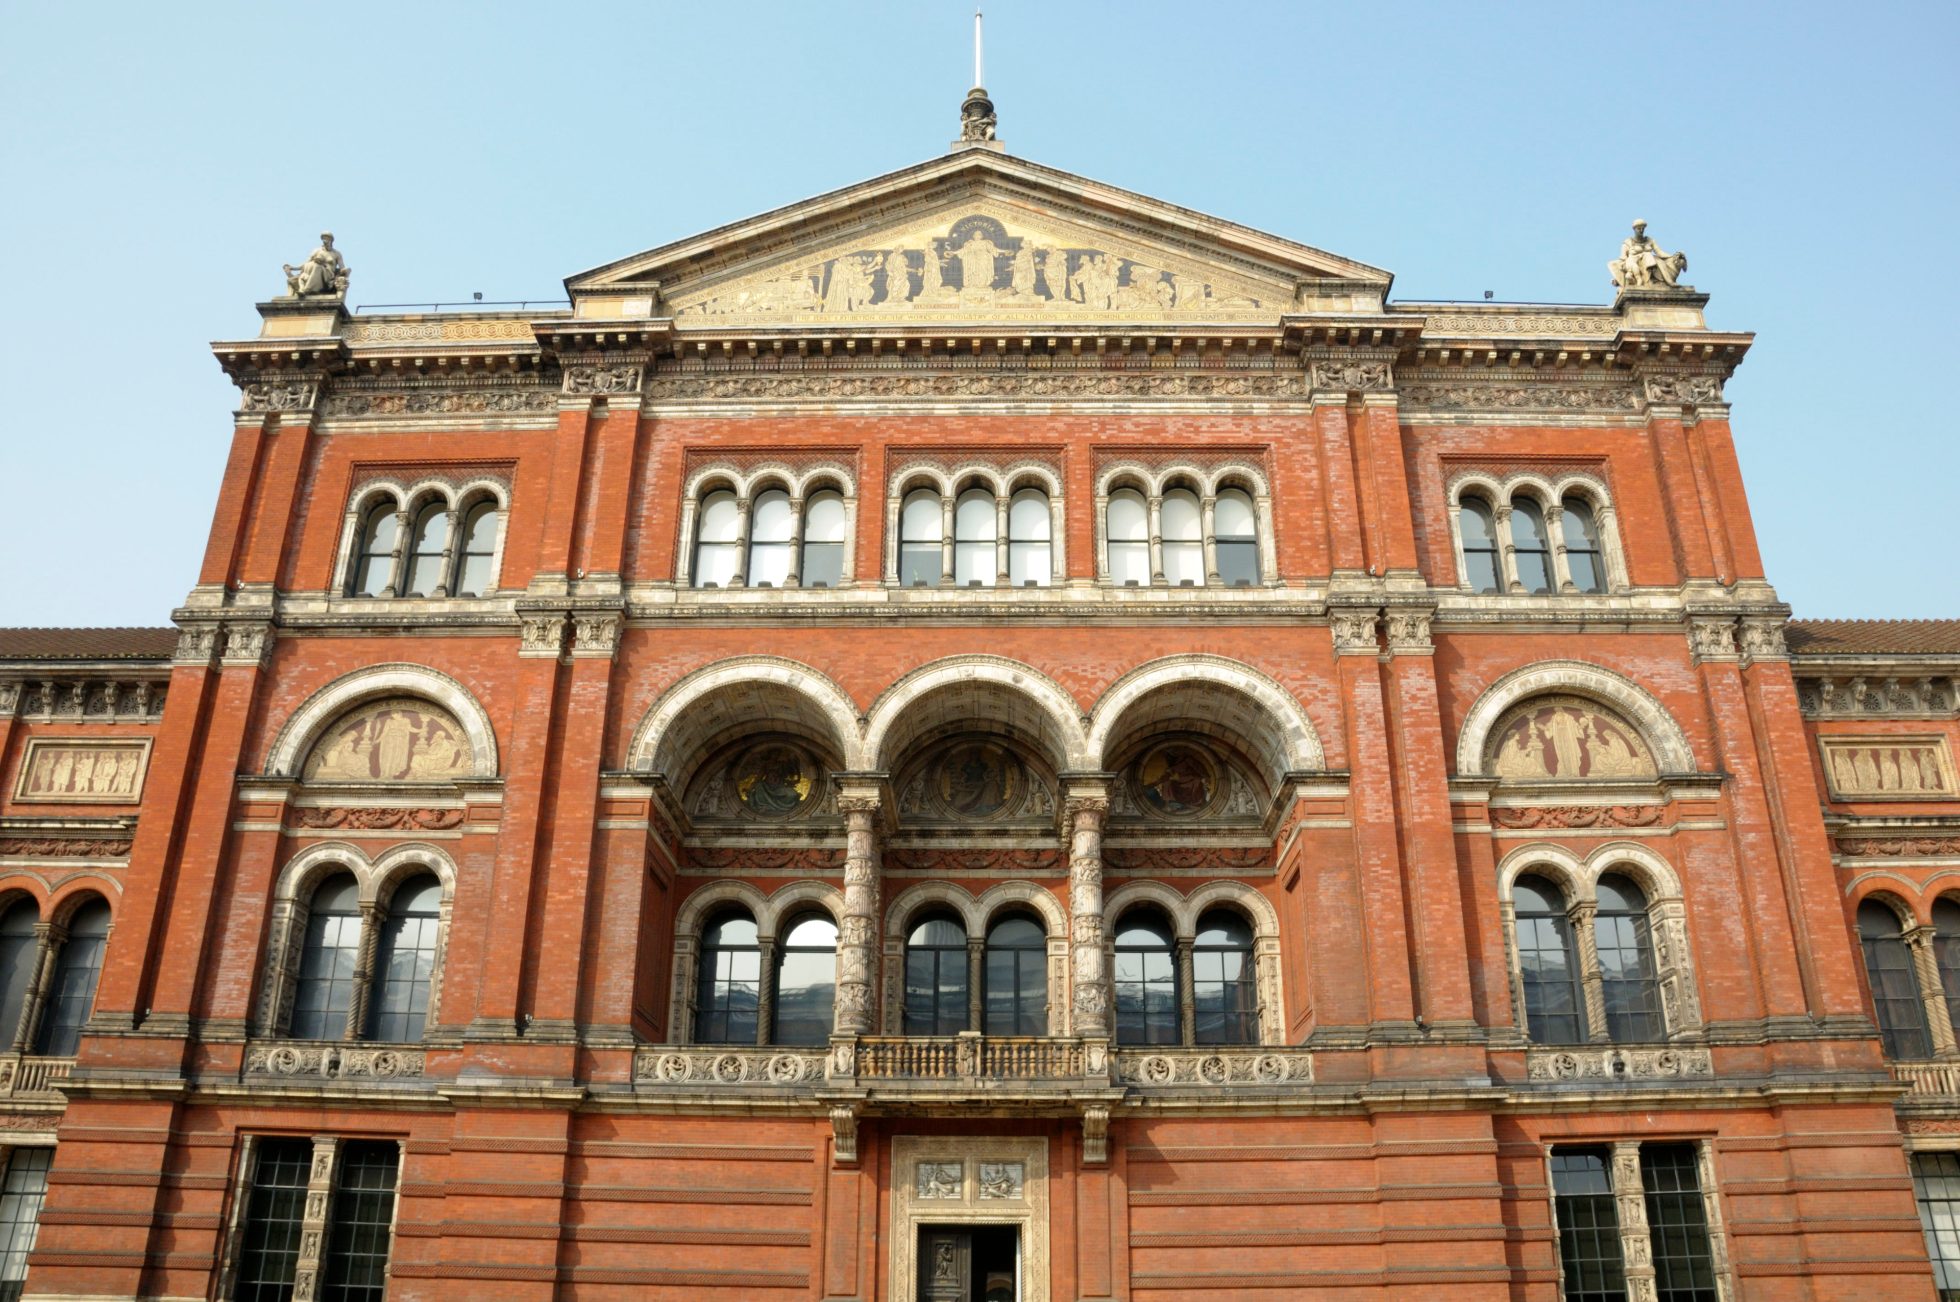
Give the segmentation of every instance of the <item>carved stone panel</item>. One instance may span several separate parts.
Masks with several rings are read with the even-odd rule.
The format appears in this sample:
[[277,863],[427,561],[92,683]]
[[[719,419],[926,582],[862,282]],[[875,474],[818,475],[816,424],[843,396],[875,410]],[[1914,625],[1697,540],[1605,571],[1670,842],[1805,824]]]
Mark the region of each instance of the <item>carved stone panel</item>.
[[1845,800],[1949,798],[1957,794],[1955,767],[1945,737],[1938,735],[1904,736],[1892,735],[1840,736],[1821,737],[1819,743],[1827,782],[1833,799]]
[[974,1225],[1016,1227],[1021,1247],[1021,1302],[1050,1302],[1050,1265],[1048,1143],[1042,1138],[898,1135],[892,1139],[892,1204],[888,1288],[882,1295],[894,1302],[926,1302],[918,1289],[921,1281],[920,1256],[923,1226],[946,1228]]
[[325,732],[306,761],[302,774],[307,781],[337,782],[445,781],[465,777],[473,770],[470,744],[460,724],[444,711],[416,698],[392,698],[368,703],[342,717]]
[[17,802],[58,803],[139,804],[151,745],[150,739],[109,741],[51,738],[30,739],[21,764],[15,794]]
[[1556,696],[1535,698],[1514,709],[1492,732],[1490,771],[1502,779],[1532,781],[1635,780],[1656,777],[1657,767],[1640,734],[1621,717],[1584,698]]

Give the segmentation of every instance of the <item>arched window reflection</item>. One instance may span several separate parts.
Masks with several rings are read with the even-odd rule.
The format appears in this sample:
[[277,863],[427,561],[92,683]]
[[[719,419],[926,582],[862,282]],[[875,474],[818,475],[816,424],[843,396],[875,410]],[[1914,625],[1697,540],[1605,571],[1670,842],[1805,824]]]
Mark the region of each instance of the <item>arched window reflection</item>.
[[1510,519],[1517,578],[1525,593],[1544,594],[1552,591],[1552,577],[1548,541],[1543,514],[1538,505],[1528,498],[1520,497],[1513,501]]
[[1135,910],[1118,922],[1114,950],[1114,977],[1117,1041],[1122,1044],[1173,1045],[1180,1043],[1179,996],[1176,969],[1173,932],[1167,920],[1153,910]]
[[802,1046],[827,1044],[832,1027],[836,965],[837,927],[829,917],[812,913],[793,923],[780,943],[776,963],[776,983],[772,1042],[783,1045]]
[[417,514],[411,533],[412,540],[403,595],[410,597],[427,597],[443,595],[445,553],[449,530],[449,516],[445,505],[439,501],[429,503]]
[[67,936],[60,949],[40,1030],[39,1053],[52,1056],[73,1056],[78,1049],[81,1034],[91,1012],[111,921],[109,905],[98,899],[76,908],[67,925]]
[[932,914],[915,925],[908,938],[905,954],[904,1033],[908,1035],[952,1035],[969,1029],[969,984],[967,940],[963,926],[951,914]]
[[1147,506],[1142,495],[1134,490],[1125,488],[1110,494],[1107,512],[1106,541],[1110,578],[1113,583],[1124,586],[1147,586],[1151,579]]
[[1646,897],[1637,884],[1625,877],[1615,874],[1600,878],[1597,889],[1598,908],[1595,921],[1595,944],[1600,965],[1609,1039],[1617,1042],[1650,1043],[1666,1038]]
[[693,587],[701,588],[724,588],[733,581],[740,562],[740,511],[735,493],[725,489],[712,492],[702,499],[696,522],[697,541],[692,570]]
[[[1942,985],[1943,996],[1953,1023],[1960,1027],[1960,902],[1944,895],[1933,903],[1931,914],[1934,931],[1934,954]],[[0,1028],[4,1028],[4,1018],[0,1016]]]
[[300,1039],[340,1039],[346,1036],[355,987],[361,924],[357,887],[353,876],[342,873],[322,883],[315,891],[309,904],[289,1034]]
[[1881,901],[1867,898],[1857,910],[1857,925],[1875,1012],[1885,1053],[1893,1059],[1916,1059],[1931,1056],[1931,1042],[1922,995],[1899,915]]
[[955,511],[955,543],[954,552],[955,582],[958,586],[992,586],[996,581],[996,546],[997,528],[995,498],[987,489],[971,489],[958,496]]
[[1187,489],[1177,488],[1165,493],[1160,506],[1163,570],[1166,582],[1172,586],[1196,586],[1205,583],[1200,505],[1196,494]]
[[929,490],[916,490],[905,497],[901,511],[900,532],[900,582],[905,587],[934,585],[940,582],[943,572],[942,544],[944,528],[940,498],[936,492]]
[[834,490],[825,490],[812,494],[805,502],[800,583],[805,588],[833,588],[842,584],[846,515],[842,495]]
[[1252,499],[1246,492],[1235,488],[1227,488],[1218,493],[1214,506],[1215,555],[1220,582],[1228,586],[1251,586],[1259,580],[1260,568],[1256,521]]
[[1587,1038],[1578,959],[1563,894],[1552,883],[1538,876],[1520,877],[1512,889],[1517,948],[1530,1040],[1545,1044],[1581,1044]]
[[781,587],[786,583],[790,570],[790,555],[795,526],[795,519],[788,493],[780,488],[771,488],[756,495],[751,506],[748,557],[745,582],[750,587]]
[[1605,593],[1606,585],[1599,529],[1591,506],[1582,498],[1567,496],[1561,503],[1561,525],[1566,554],[1568,572],[1576,589],[1585,593]]
[[757,926],[746,913],[729,912],[712,922],[703,933],[697,976],[695,1039],[701,1043],[752,1044],[757,1042],[761,973]]
[[0,918],[0,1052],[5,1052],[14,1046],[20,1029],[26,998],[32,979],[38,948],[35,932],[39,921],[38,908],[32,900],[22,899],[11,906]]
[[1193,969],[1192,985],[1195,1014],[1195,1039],[1198,1044],[1251,1044],[1259,1041],[1258,1007],[1251,927],[1234,911],[1213,908],[1200,917],[1192,953]]
[[985,1032],[990,1035],[1035,1036],[1047,1034],[1046,933],[1038,922],[1024,915],[1010,915],[995,922],[987,931],[985,954],[984,997]]
[[430,999],[438,936],[441,887],[434,875],[419,875],[397,888],[380,929],[376,951],[373,992],[368,1017],[367,1038],[381,1042],[408,1043],[422,1040]]
[[1048,497],[1040,489],[1024,488],[1015,493],[1010,501],[1009,522],[1008,574],[1013,587],[1045,586],[1052,580],[1051,520]]
[[498,513],[497,502],[485,498],[471,507],[465,517],[458,563],[457,595],[465,597],[482,596],[488,592],[492,583]]
[[1466,580],[1473,591],[1485,595],[1501,591],[1499,553],[1490,507],[1479,498],[1466,496],[1460,503],[1459,515],[1466,569]]
[[393,596],[391,585],[399,530],[398,509],[394,500],[381,500],[369,508],[359,527],[355,562],[351,572],[348,595],[367,597]]

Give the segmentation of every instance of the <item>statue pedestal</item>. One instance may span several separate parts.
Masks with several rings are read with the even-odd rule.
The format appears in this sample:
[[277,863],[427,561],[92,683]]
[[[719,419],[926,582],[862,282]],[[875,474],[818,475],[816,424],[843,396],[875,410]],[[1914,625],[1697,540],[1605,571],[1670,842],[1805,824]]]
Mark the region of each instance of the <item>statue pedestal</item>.
[[1620,289],[1613,307],[1624,317],[1626,329],[1705,329],[1704,310],[1710,295],[1696,291],[1692,287]]
[[340,335],[351,320],[343,295],[282,296],[256,305],[262,317],[261,338],[314,338]]

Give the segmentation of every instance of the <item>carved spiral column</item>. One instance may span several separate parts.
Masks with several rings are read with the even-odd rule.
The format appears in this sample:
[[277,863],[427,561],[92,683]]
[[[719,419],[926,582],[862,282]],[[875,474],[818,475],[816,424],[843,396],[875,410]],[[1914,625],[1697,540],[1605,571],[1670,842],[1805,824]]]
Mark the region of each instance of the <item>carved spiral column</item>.
[[1180,937],[1175,940],[1175,958],[1177,975],[1180,1043],[1187,1045],[1195,1044],[1195,984],[1194,943],[1192,938]]
[[1107,794],[1071,795],[1063,806],[1070,837],[1070,897],[1073,985],[1073,1033],[1088,1038],[1108,1038],[1111,1033],[1110,986],[1104,942],[1102,860],[1102,833],[1109,806]]
[[833,1028],[833,1035],[856,1036],[874,1033],[872,1011],[880,898],[879,862],[876,841],[876,820],[881,806],[877,794],[855,793],[841,796],[837,803],[846,820],[847,841],[844,874],[844,915],[840,923]]
[[1628,1302],[1656,1302],[1656,1278],[1640,1163],[1638,1141],[1623,1141],[1612,1144],[1610,1175],[1617,1210],[1624,1265],[1624,1278]]
[[985,1032],[984,1004],[985,956],[985,939],[983,935],[969,935],[967,940],[968,1002],[968,1029],[975,1032]]
[[35,1035],[52,982],[55,965],[66,931],[57,924],[43,921],[36,924],[34,930],[36,945],[32,979],[24,999],[20,1017],[13,1034],[12,1051],[18,1053],[32,1052]]
[[1950,1056],[1956,1053],[1956,1038],[1934,947],[1935,933],[1933,927],[1921,925],[1908,930],[1904,938],[1910,954],[1930,1036],[1932,1051],[1936,1056]]
[[773,1024],[776,1000],[776,967],[777,941],[774,936],[758,938],[758,974],[756,1043],[764,1047],[773,1043]]
[[347,1020],[341,1038],[348,1041],[360,1040],[368,1020],[368,1010],[373,996],[374,974],[379,935],[386,915],[377,903],[365,902],[361,906],[361,926],[354,977],[354,985]]
[[1588,1037],[1590,1041],[1603,1043],[1609,1040],[1602,970],[1597,951],[1596,934],[1597,902],[1592,900],[1579,900],[1572,905],[1567,915],[1575,937]]

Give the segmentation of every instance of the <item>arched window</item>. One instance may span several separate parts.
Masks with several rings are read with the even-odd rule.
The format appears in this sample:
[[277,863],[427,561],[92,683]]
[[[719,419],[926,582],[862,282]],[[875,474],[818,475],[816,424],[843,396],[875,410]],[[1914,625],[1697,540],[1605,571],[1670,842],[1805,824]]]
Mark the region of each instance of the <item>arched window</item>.
[[1252,930],[1242,917],[1227,909],[1211,909],[1199,919],[1192,955],[1193,967],[1192,986],[1195,1011],[1195,1041],[1200,1044],[1252,1044],[1260,1041]]
[[[1934,954],[1950,1019],[1956,1028],[1960,1028],[1960,902],[1944,895],[1933,903],[1931,914],[1934,931]],[[0,1012],[0,1031],[5,1028],[4,1014]],[[0,934],[4,934],[4,927],[0,927]]]
[[1501,588],[1497,541],[1490,508],[1482,499],[1474,497],[1464,497],[1460,503],[1459,514],[1466,572],[1465,580],[1473,591],[1486,594],[1499,592]]
[[367,1038],[388,1043],[413,1043],[423,1038],[430,999],[440,921],[441,886],[433,874],[412,877],[396,890],[380,929],[375,960],[374,985],[368,1018]]
[[732,911],[719,916],[704,932],[698,970],[694,1037],[698,1042],[716,1044],[756,1044],[758,1036],[758,1014],[761,986],[761,965],[756,922],[745,912]]
[[1241,489],[1227,488],[1218,493],[1214,507],[1214,533],[1217,568],[1220,582],[1229,586],[1250,586],[1258,582],[1260,567],[1255,511],[1251,497]]
[[471,506],[465,514],[457,563],[456,596],[478,597],[487,594],[494,579],[493,570],[499,512],[498,505],[493,499],[483,499]]
[[822,490],[806,499],[803,522],[800,585],[807,588],[834,588],[842,583],[846,514],[842,495],[834,490]]
[[67,926],[67,939],[62,943],[41,1026],[37,1053],[54,1056],[72,1056],[77,1050],[82,1031],[90,1015],[111,921],[110,907],[99,898],[77,908]]
[[1646,897],[1637,884],[1622,875],[1610,874],[1598,880],[1595,940],[1600,968],[1609,1040],[1628,1043],[1653,1043],[1666,1038]]
[[903,502],[900,527],[900,583],[906,587],[937,584],[942,579],[942,556],[943,526],[941,500],[935,491],[923,489],[908,494]]
[[1143,496],[1135,490],[1126,488],[1111,493],[1107,509],[1106,540],[1110,578],[1113,583],[1126,586],[1146,586],[1151,580],[1147,505]]
[[391,499],[384,499],[371,506],[359,525],[355,561],[351,571],[348,592],[349,596],[382,597],[393,595],[391,586],[399,529],[397,506]]
[[1524,496],[1513,501],[1510,519],[1517,578],[1524,592],[1542,595],[1553,590],[1547,535],[1543,515],[1537,503]]
[[1587,1039],[1578,960],[1563,895],[1549,880],[1529,875],[1514,883],[1513,898],[1518,955],[1530,1040],[1543,1044],[1579,1044]]
[[1009,523],[1008,573],[1013,587],[1046,586],[1052,578],[1051,543],[1051,521],[1049,501],[1045,493],[1036,488],[1024,488],[1015,492],[1010,502]]
[[1866,899],[1857,910],[1857,925],[1875,1011],[1886,1055],[1895,1059],[1916,1059],[1930,1056],[1930,1037],[1920,988],[1898,914],[1878,899]]
[[696,545],[692,576],[693,586],[700,588],[726,587],[732,582],[738,569],[740,546],[739,540],[740,514],[735,493],[725,489],[712,492],[702,499],[696,524]]
[[1145,1045],[1175,1045],[1181,1042],[1178,989],[1173,932],[1167,920],[1152,910],[1136,910],[1119,921],[1114,946],[1114,984],[1118,1043]]
[[446,505],[439,501],[432,501],[423,507],[416,517],[411,532],[412,541],[403,593],[407,597],[443,596],[445,554],[449,529],[449,519]]
[[1046,933],[1040,924],[1025,915],[1010,915],[995,921],[988,930],[985,943],[984,994],[984,1030],[987,1035],[1012,1036],[1038,1036],[1047,1034]]
[[827,1044],[832,1028],[836,965],[837,925],[827,916],[811,913],[792,923],[781,943],[777,958],[773,1042],[781,1045],[806,1046]]
[[1606,583],[1599,530],[1592,508],[1584,499],[1568,495],[1561,502],[1561,523],[1569,575],[1576,590],[1587,593],[1605,593]]
[[992,586],[997,580],[996,538],[997,531],[995,498],[989,490],[975,488],[961,493],[957,500],[955,514],[954,578],[958,586]]
[[906,1035],[952,1035],[969,1029],[969,979],[966,934],[960,922],[950,914],[938,913],[917,922],[908,938],[905,956],[904,1031]]
[[340,874],[319,885],[310,902],[296,985],[289,1034],[301,1039],[341,1039],[346,1035],[356,982],[361,922],[357,885],[352,875]]
[[1202,538],[1202,519],[1197,495],[1186,489],[1178,488],[1163,494],[1160,510],[1163,571],[1167,583],[1172,586],[1196,586],[1205,583]]
[[33,901],[22,899],[0,916],[0,1052],[5,1052],[17,1043],[25,1003],[38,953],[38,945],[35,931],[39,921],[38,909]]
[[790,575],[790,552],[796,524],[788,493],[777,487],[758,493],[752,501],[745,583],[752,587],[782,587]]

